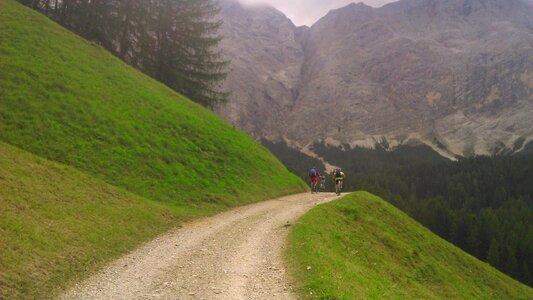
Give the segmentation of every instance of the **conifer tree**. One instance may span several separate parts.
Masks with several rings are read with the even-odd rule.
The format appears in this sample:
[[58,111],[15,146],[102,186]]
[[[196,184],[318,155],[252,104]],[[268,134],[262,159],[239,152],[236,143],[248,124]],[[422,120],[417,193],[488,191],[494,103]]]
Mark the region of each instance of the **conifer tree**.
[[529,266],[528,265],[527,261],[523,261],[522,265],[521,274],[521,280],[522,282],[531,286],[533,286],[533,275]]
[[477,225],[473,225],[469,227],[469,228],[466,239],[466,251],[473,255],[474,256],[478,257],[479,253],[479,243],[480,245],[479,238],[479,234]]
[[487,262],[491,265],[496,268],[500,268],[500,252],[498,243],[496,239],[492,239],[491,243],[490,244],[489,250],[487,258]]
[[504,268],[505,272],[512,277],[517,278],[519,273],[518,263],[516,257],[515,253],[511,247],[507,247],[507,255]]
[[166,64],[158,66],[164,69],[161,81],[207,107],[212,107],[218,103],[226,100],[227,93],[221,91],[219,84],[225,79],[228,62],[222,59],[222,54],[218,49],[218,45],[222,38],[216,34],[222,23],[215,19],[219,12],[218,6],[211,0],[180,0],[178,8],[174,13],[172,23],[179,26],[171,26],[181,30],[172,33],[173,38],[170,42],[170,48],[165,51],[176,52],[170,56],[175,59],[165,60]]

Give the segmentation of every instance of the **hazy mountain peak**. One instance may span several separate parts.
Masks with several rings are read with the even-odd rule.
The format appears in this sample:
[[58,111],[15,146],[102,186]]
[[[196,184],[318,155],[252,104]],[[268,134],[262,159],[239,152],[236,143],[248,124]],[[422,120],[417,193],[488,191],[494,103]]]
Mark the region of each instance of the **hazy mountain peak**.
[[344,8],[355,9],[373,9],[373,7],[369,6],[362,2],[358,2],[358,3],[353,2],[349,4]]
[[372,7],[365,4],[361,2],[357,3],[351,3],[346,6],[336,9],[331,10],[327,15],[317,22],[319,22],[323,19],[327,19],[334,18],[351,15],[352,14],[356,14],[371,13],[375,8]]
[[226,10],[231,9],[235,10],[236,9],[243,11],[247,11],[249,13],[253,12],[258,13],[262,13],[267,16],[288,19],[286,20],[290,20],[283,12],[271,5],[266,3],[244,3],[237,0],[218,0],[221,7]]
[[249,14],[254,13],[260,15],[264,18],[268,18],[269,17],[279,19],[285,19],[292,22],[285,14],[276,8],[268,4],[264,3],[256,3],[252,4],[248,3],[243,3],[238,0],[218,0],[221,7],[226,13],[230,13],[238,11],[241,13],[245,13]]

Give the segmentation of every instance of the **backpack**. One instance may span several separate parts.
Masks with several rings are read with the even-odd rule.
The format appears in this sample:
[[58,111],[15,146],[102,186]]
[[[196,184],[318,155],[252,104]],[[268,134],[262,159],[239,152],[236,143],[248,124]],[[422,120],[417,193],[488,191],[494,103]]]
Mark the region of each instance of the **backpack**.
[[317,177],[317,170],[314,168],[313,168],[309,170],[309,176],[313,178],[316,177]]
[[335,177],[338,178],[343,177],[342,174],[343,173],[339,170],[336,170],[335,173]]

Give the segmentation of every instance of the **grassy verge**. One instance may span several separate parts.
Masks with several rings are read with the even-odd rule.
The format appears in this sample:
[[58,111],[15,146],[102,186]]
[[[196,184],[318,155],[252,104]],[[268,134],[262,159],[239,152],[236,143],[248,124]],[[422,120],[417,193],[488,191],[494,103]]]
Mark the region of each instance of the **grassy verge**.
[[403,213],[381,199],[366,192],[356,192],[335,202],[317,207],[302,217],[294,227],[290,235],[290,245],[286,253],[294,277],[298,284],[298,291],[303,298],[314,299],[533,299],[533,290],[469,255],[435,235]]
[[165,207],[159,203],[150,201],[90,177],[72,168],[45,160],[0,142],[0,254],[0,299],[27,298],[49,298],[63,286],[85,272],[94,270],[105,261],[132,249],[141,242],[159,233],[199,212],[185,211]]

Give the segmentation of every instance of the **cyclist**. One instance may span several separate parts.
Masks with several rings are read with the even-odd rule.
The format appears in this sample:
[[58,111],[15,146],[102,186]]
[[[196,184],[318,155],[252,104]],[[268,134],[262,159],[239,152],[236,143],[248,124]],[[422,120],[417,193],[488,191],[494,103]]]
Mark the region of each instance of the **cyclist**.
[[336,168],[333,172],[333,174],[332,174],[335,180],[335,191],[337,195],[340,195],[343,187],[343,183],[345,178],[345,174],[344,173],[340,168]]
[[309,175],[311,182],[311,192],[313,193],[317,193],[318,191],[317,187],[318,185],[320,175],[317,168],[316,167],[312,167],[309,171]]

